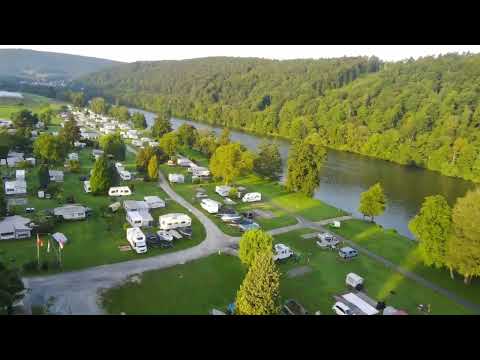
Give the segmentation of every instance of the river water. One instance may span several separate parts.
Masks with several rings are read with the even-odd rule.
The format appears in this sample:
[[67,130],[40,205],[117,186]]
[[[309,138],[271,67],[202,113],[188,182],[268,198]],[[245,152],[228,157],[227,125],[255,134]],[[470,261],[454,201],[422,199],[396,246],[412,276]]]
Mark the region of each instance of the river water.
[[[475,186],[472,182],[444,176],[438,173],[423,169],[408,167],[381,160],[346,152],[328,150],[327,160],[322,168],[320,186],[315,192],[315,197],[329,204],[347,211],[361,218],[361,214],[357,210],[361,193],[377,182],[382,183],[388,202],[385,213],[376,219],[376,222],[387,228],[393,228],[403,235],[413,238],[407,226],[410,219],[418,212],[425,197],[430,195],[441,194],[445,197],[453,207],[456,198],[464,196],[467,191]],[[263,138],[237,131],[231,129],[231,139],[244,145],[254,151]],[[192,121],[173,118],[171,122],[174,130],[184,123],[190,123],[199,129],[203,128],[214,130],[217,134],[221,132],[223,128]],[[286,171],[286,161],[290,144],[286,140],[275,139],[279,147]],[[152,126],[155,114],[141,110],[131,109],[133,111],[139,111],[145,114],[148,125]]]

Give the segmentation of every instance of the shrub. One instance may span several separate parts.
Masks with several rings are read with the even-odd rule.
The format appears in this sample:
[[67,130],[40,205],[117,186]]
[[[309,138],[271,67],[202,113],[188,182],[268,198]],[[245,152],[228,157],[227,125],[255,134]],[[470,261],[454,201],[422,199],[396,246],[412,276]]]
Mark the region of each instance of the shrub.
[[31,271],[35,271],[37,268],[37,262],[32,260],[33,261],[29,261],[23,264],[23,270],[27,272]]
[[41,269],[44,271],[48,271],[49,267],[49,265],[48,261],[44,261],[41,265]]
[[71,194],[66,197],[66,202],[71,204],[75,203],[75,198],[73,194]]
[[80,171],[80,162],[77,160],[69,160],[68,164],[69,170],[73,173],[79,173]]
[[238,190],[236,188],[232,188],[229,192],[229,194],[228,194],[230,198],[237,198],[238,196]]

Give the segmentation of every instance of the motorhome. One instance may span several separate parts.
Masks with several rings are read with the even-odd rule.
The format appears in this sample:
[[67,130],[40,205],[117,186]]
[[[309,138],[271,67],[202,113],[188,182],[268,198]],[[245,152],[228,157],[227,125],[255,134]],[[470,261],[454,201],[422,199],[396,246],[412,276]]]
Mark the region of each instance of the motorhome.
[[91,193],[92,191],[90,184],[90,181],[84,181],[83,183],[84,191],[87,193]]
[[200,205],[201,207],[211,214],[218,213],[219,210],[221,206],[221,203],[218,202],[210,199],[202,199]]
[[273,261],[282,260],[288,258],[294,255],[293,251],[287,246],[283,244],[275,244],[274,247]]
[[128,196],[132,194],[132,193],[129,187],[127,186],[122,186],[118,187],[111,187],[108,192],[108,195],[111,196]]
[[163,208],[166,206],[165,201],[157,196],[145,196],[144,199],[148,207],[148,208],[152,209],[159,208]]
[[192,220],[188,215],[180,213],[173,213],[169,214],[163,215],[159,217],[159,228],[165,230],[174,229],[182,227],[186,227],[191,226]]
[[215,188],[215,192],[219,194],[220,196],[224,197],[228,196],[232,188],[232,187],[225,185],[221,186],[216,186]]
[[132,179],[131,173],[129,171],[125,171],[125,170],[123,171],[119,171],[119,175],[122,180],[127,181]]
[[183,175],[181,174],[169,174],[168,177],[169,182],[174,183],[184,183],[185,180]]
[[242,202],[246,203],[247,202],[252,202],[261,201],[261,193],[257,192],[253,192],[251,193],[247,193],[243,196],[242,201]]
[[132,249],[138,253],[143,253],[147,252],[146,238],[144,234],[141,230],[141,229],[137,227],[132,227],[134,228],[128,228],[126,232],[127,236],[127,240],[132,248]]
[[75,204],[69,204],[71,205],[67,205],[60,207],[58,207],[53,209],[53,213],[55,216],[63,218],[65,220],[78,220],[85,219],[86,217],[87,208],[81,205]]
[[5,189],[5,194],[8,195],[23,195],[27,193],[27,184],[25,180],[16,180],[12,181],[5,181],[4,187]]

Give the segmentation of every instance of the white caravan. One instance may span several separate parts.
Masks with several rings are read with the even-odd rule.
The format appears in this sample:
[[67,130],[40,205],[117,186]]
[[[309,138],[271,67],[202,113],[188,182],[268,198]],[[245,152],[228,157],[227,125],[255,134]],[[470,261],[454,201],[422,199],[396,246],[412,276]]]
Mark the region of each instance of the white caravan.
[[172,174],[174,173],[170,174],[169,173],[168,178],[169,182],[174,183],[184,183],[184,176],[181,174]]
[[149,209],[162,208],[163,208],[166,206],[165,201],[157,196],[145,196],[144,199]]
[[128,171],[122,170],[124,171],[119,171],[119,175],[121,179],[125,181],[130,180],[132,179],[131,175],[132,174]]
[[5,181],[5,194],[8,195],[22,195],[27,193],[27,184],[25,180],[16,180],[12,181]]
[[159,217],[159,228],[163,230],[176,229],[176,228],[185,227],[191,226],[192,221],[190,217],[188,215],[179,213],[173,213],[169,214],[163,215]]
[[221,203],[218,202],[210,199],[202,199],[200,204],[202,208],[206,210],[208,213],[213,214],[218,213],[219,210],[221,206]]
[[292,250],[287,246],[283,244],[275,244],[274,247],[274,252],[273,259],[274,261],[281,260],[288,258],[294,254]]
[[108,192],[108,195],[111,196],[128,196],[132,194],[132,193],[129,187],[125,186],[120,186],[122,187],[111,187]]
[[153,222],[153,218],[151,216],[148,211],[145,211],[141,210],[139,211],[127,211],[126,214],[126,219],[128,223],[134,227],[147,227],[151,226]]
[[224,185],[226,186],[216,186],[215,191],[217,193],[221,196],[224,197],[228,196],[230,191],[231,191],[232,187],[228,186]]
[[247,202],[252,202],[261,201],[261,193],[257,192],[253,192],[251,193],[247,193],[243,196],[242,201],[242,202],[246,203]]
[[133,250],[135,250],[138,254],[147,252],[146,238],[144,234],[141,230],[141,229],[137,227],[132,227],[134,228],[128,228],[127,231],[127,239]]
[[92,192],[90,184],[90,181],[84,181],[83,184],[84,190],[86,193],[90,193]]

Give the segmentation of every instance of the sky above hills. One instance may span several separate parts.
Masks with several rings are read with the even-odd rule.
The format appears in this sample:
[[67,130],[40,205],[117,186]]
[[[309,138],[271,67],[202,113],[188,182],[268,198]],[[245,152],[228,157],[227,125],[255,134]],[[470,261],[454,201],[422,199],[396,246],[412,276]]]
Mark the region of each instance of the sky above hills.
[[326,58],[348,56],[368,56],[375,55],[385,61],[396,61],[412,57],[417,58],[423,56],[444,54],[451,52],[463,52],[480,53],[480,45],[0,45],[0,48],[19,48],[87,56],[127,62],[162,60],[177,60],[213,56],[257,57],[275,59],[314,58]]

